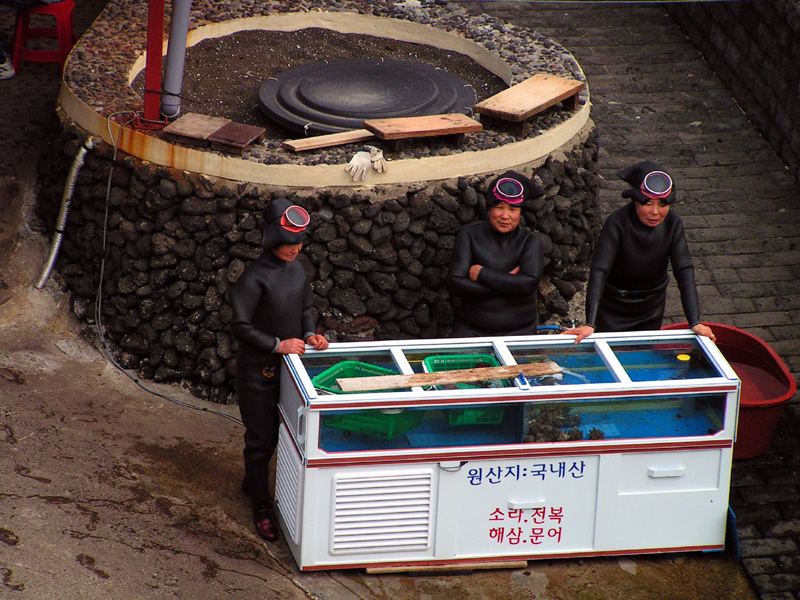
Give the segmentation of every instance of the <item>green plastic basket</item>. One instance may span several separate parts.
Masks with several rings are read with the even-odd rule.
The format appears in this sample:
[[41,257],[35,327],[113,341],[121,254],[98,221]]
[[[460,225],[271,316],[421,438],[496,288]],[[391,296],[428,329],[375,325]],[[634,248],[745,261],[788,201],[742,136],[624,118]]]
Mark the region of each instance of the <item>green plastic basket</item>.
[[[423,359],[423,367],[426,372],[432,372],[474,368],[480,366],[499,367],[499,363],[492,355],[478,354],[468,354],[466,355],[437,355],[429,356]],[[485,387],[475,383],[455,383],[454,385],[460,389],[475,389]],[[503,387],[508,387],[509,385],[506,380],[496,380]]]
[[[470,354],[466,355],[436,355],[423,358],[424,371],[429,372],[474,368],[484,363],[489,366],[499,366],[499,362],[492,355],[478,354]],[[481,406],[459,409],[449,409],[444,411],[449,424],[454,426],[469,425],[482,425],[499,424],[503,421],[504,410],[503,406]],[[455,386],[460,389],[478,389],[483,387],[474,383],[456,383]],[[506,380],[497,380],[503,388],[509,386]]]
[[366,410],[351,413],[323,415],[322,420],[323,426],[386,439],[390,439],[404,434],[418,427],[424,419],[424,412],[419,410],[403,410],[399,412],[386,413],[379,410]]
[[[365,393],[363,392],[343,392],[335,380],[342,378],[354,378],[370,376],[378,376],[398,374],[397,371],[357,361],[349,361],[345,360],[338,363],[312,378],[312,383],[315,387],[331,393],[339,394],[346,393]],[[374,390],[373,393],[387,390]]]
[[447,416],[448,424],[453,426],[470,425],[492,425],[501,423],[504,415],[504,407],[500,406],[488,406],[484,407],[475,407],[460,409],[451,409],[447,410]]

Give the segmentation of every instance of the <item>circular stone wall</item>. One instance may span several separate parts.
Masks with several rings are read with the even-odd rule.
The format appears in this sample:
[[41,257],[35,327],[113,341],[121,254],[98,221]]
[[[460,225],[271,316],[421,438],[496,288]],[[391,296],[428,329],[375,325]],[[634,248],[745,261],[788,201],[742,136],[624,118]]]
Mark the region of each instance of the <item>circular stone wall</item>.
[[[510,167],[536,179],[546,192],[523,222],[545,240],[545,276],[540,291],[540,320],[553,322],[582,312],[580,299],[599,222],[595,210],[600,182],[597,172],[598,147],[585,91],[578,111],[544,117],[531,138],[501,141],[485,150],[391,160],[384,178],[372,173],[369,186],[351,181],[342,165],[308,165],[299,157],[291,164],[265,164],[261,147],[237,157],[170,144],[155,135],[119,127],[116,122],[125,102],[138,109],[141,103],[128,86],[142,60],[140,50],[128,52],[122,43],[119,54],[132,60],[100,60],[112,30],[125,20],[117,8],[135,9],[133,2],[109,6],[69,58],[62,92],[65,132],[74,139],[93,135],[106,141],[89,153],[78,179],[57,271],[71,292],[71,306],[78,317],[91,323],[100,318],[108,339],[122,364],[158,381],[181,381],[202,396],[226,403],[234,398],[233,363],[235,348],[229,329],[230,307],[225,294],[248,262],[260,254],[262,213],[272,199],[285,196],[313,212],[313,236],[300,257],[312,282],[319,327],[332,341],[447,336],[453,323],[453,308],[445,280],[455,233],[463,226],[485,217],[486,185],[498,173]],[[511,83],[526,78],[533,67],[505,62],[514,46],[508,39],[544,42],[535,34],[504,25],[488,17],[467,27],[463,11],[434,7],[397,13],[398,4],[380,2],[338,4],[375,14],[311,12],[306,15],[335,26],[370,23],[373,33],[432,30],[440,43],[470,48],[470,54]],[[41,213],[52,227],[63,190],[63,179],[52,178],[41,194]],[[566,64],[580,72],[565,50],[552,45],[560,66],[554,71],[565,76]],[[295,12],[251,19],[294,27]],[[240,31],[241,22],[225,21],[196,31]],[[473,32],[473,40],[460,40],[452,23]],[[193,15],[218,15],[206,6],[195,6]],[[97,290],[103,288],[101,314],[95,314]],[[128,29],[140,28],[142,15],[137,12]],[[74,155],[78,144],[73,140],[65,155]],[[108,91],[115,83],[124,83],[124,89]],[[285,9],[269,4],[264,12]],[[102,283],[100,259],[106,257]],[[66,164],[52,171],[64,174]],[[99,77],[103,86],[91,85]]]
[[[113,161],[111,148],[103,147],[90,153],[80,173],[58,263],[58,273],[71,292],[71,305],[77,317],[91,323],[96,322],[95,305],[101,274],[100,261],[105,225],[107,243],[101,319],[121,364],[158,381],[182,381],[200,395],[224,402],[231,399],[234,347],[228,324],[232,313],[225,294],[248,262],[260,255],[262,213],[273,198],[285,196],[312,212],[313,235],[300,258],[311,279],[320,330],[334,342],[360,339],[433,338],[447,336],[453,323],[453,308],[446,283],[447,267],[458,228],[484,217],[486,188],[492,176],[471,176],[381,190],[381,194],[356,188],[295,190],[222,179],[170,169],[126,155]],[[599,180],[596,174],[597,144],[593,133],[579,139],[569,152],[555,154],[536,167],[522,170],[538,180],[547,193],[525,217],[525,226],[531,227],[545,240],[545,277],[540,288],[540,321],[558,322],[583,312],[579,293],[584,286],[599,218],[595,211]],[[41,193],[43,215],[53,226],[64,181],[55,181]]]

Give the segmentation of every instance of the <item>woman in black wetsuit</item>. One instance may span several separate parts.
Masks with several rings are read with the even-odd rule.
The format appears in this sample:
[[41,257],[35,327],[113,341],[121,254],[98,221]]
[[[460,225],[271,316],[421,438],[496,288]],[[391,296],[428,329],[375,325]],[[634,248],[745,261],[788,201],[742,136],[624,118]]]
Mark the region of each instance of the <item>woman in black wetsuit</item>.
[[529,230],[519,227],[521,210],[543,194],[542,190],[528,178],[514,171],[508,171],[492,181],[487,199],[488,221],[463,227],[457,234],[449,267],[448,281],[452,295],[461,300],[456,309],[456,321],[450,337],[535,334],[538,321],[537,294],[544,267],[543,243],[540,237]]
[[284,199],[274,199],[266,210],[264,231],[262,236],[263,254],[251,262],[228,292],[232,308],[231,331],[238,344],[236,364],[236,387],[241,416],[245,426],[244,443],[245,478],[242,487],[251,497],[256,530],[261,537],[271,541],[278,538],[278,530],[271,513],[271,503],[268,496],[268,466],[277,443],[279,419],[277,409],[280,387],[281,355],[293,353],[303,355],[306,343],[318,350],[327,349],[328,341],[321,335],[316,334],[312,308],[312,292],[302,265],[294,262],[307,238],[308,212]]
[[665,308],[670,264],[679,288],[684,312],[691,327],[697,334],[715,339],[713,331],[701,321],[693,264],[681,218],[669,209],[676,196],[672,178],[654,162],[644,161],[620,172],[619,177],[632,185],[621,194],[632,199],[631,203],[613,212],[606,220],[596,245],[586,296],[586,325],[563,332],[576,336],[576,343],[594,332],[656,330],[661,328]]

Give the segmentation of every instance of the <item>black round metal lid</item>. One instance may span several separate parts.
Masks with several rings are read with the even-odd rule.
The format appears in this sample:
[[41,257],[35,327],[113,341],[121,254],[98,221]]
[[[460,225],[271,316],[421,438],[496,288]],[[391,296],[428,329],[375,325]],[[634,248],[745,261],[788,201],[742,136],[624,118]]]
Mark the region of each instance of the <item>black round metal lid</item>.
[[259,107],[269,118],[289,129],[307,135],[327,134],[362,128],[364,120],[452,113],[470,114],[476,101],[476,94],[472,86],[452,74],[423,63],[406,61],[371,59],[344,59],[335,61],[305,64],[285,71],[276,78],[265,81],[259,91]]

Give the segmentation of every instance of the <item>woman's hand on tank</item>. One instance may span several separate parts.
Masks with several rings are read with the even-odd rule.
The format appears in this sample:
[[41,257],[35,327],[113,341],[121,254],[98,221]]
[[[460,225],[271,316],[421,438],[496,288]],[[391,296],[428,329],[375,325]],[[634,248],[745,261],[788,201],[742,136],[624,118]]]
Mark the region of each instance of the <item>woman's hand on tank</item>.
[[579,343],[583,339],[589,336],[594,333],[594,327],[587,325],[582,326],[567,330],[561,333],[564,335],[575,335],[576,337],[574,343]]
[[298,338],[281,339],[278,349],[278,353],[283,354],[294,354],[303,355],[305,351],[305,342]]
[[323,336],[318,334],[314,334],[316,335],[309,336],[306,341],[307,344],[312,346],[316,350],[324,350],[328,348],[329,343],[327,339]]
[[698,323],[691,328],[696,334],[710,338],[712,341],[716,342],[716,337],[710,327],[702,323]]

